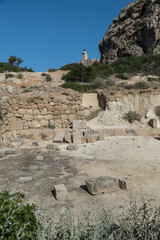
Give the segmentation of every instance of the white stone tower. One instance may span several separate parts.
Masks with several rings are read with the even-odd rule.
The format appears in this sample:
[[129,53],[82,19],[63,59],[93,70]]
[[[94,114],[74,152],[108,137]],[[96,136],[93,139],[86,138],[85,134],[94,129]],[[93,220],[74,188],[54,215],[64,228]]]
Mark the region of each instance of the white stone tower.
[[82,61],[87,60],[88,60],[88,54],[86,50],[85,48],[82,54]]

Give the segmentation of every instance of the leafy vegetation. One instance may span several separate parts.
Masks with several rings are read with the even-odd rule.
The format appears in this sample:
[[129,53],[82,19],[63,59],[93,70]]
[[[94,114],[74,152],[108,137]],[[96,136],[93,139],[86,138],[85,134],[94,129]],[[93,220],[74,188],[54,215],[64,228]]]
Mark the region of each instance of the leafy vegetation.
[[48,68],[48,72],[54,72],[58,70],[54,68],[50,68],[49,70]]
[[[95,209],[95,211],[88,212],[82,213],[83,217],[79,218],[76,225],[75,220],[73,215],[68,211],[61,216],[60,220],[53,224],[53,219],[49,217],[39,214],[38,219],[39,225],[37,235],[38,240],[102,240],[160,240],[160,208],[152,206],[150,201],[146,201],[142,199],[140,206],[130,197],[130,205],[127,211],[122,211],[122,213],[117,216],[110,212],[108,209],[104,208]],[[51,225],[54,225],[54,228],[51,228]]]
[[149,84],[147,82],[141,81],[139,82],[138,82],[134,84],[130,84],[125,86],[126,89],[148,89],[149,88]]
[[141,115],[135,111],[129,111],[129,112],[124,114],[123,119],[129,122],[129,123],[133,123],[135,121],[140,121],[141,119]]
[[141,204],[137,204],[137,202],[130,196],[130,205],[128,210],[123,211],[119,214],[112,212],[105,208],[101,207],[97,208],[94,205],[94,211],[86,211],[82,213],[80,218],[75,217],[68,209],[58,218],[56,218],[56,214],[52,217],[39,210],[35,212],[36,208],[35,205],[25,204],[27,205],[21,204],[24,197],[23,193],[17,193],[11,194],[7,191],[0,193],[0,239],[5,240],[30,240],[34,239],[39,240],[112,240],[126,240],[130,239],[141,240],[160,240],[160,207],[153,206],[152,201],[146,201],[142,196]]
[[15,76],[12,74],[5,74],[5,79],[8,80],[6,79],[11,78]]
[[0,193],[0,239],[7,240],[32,240],[35,236],[37,226],[36,225],[36,218],[34,213],[35,211],[35,205],[31,204],[33,205],[28,204],[24,205],[22,204],[22,200],[25,196],[21,193],[17,193],[11,194],[7,191],[3,191],[5,192]]
[[[75,64],[71,65],[71,69],[69,73],[62,78],[66,81],[73,82],[78,82],[91,83],[97,78],[106,78],[113,74],[116,74],[123,79],[128,79],[131,74],[133,74],[142,73],[146,75],[150,74],[155,75],[160,75],[160,55],[142,55],[144,56],[133,57],[129,57],[121,58],[111,64],[107,64],[95,63],[93,65],[89,67],[85,67],[84,65],[80,64]],[[133,87],[138,88],[148,88],[147,84],[143,83],[144,84],[139,84]]]
[[61,67],[60,70],[71,70],[75,67],[76,63],[70,63],[72,64],[68,64]]
[[43,79],[47,82],[50,82],[52,80],[51,76],[47,73],[42,73],[41,76],[46,78]]
[[23,71],[30,72],[34,72],[32,68],[29,68],[29,69],[26,67],[12,66],[7,63],[4,63],[0,62],[0,73],[3,73],[7,71],[10,72],[25,72]]
[[63,88],[68,88],[72,89],[76,91],[83,92],[93,92],[94,90],[93,86],[92,86],[88,84],[82,84],[74,82],[67,82],[62,85],[60,86]]
[[155,112],[156,116],[160,117],[160,106],[156,106],[155,108]]

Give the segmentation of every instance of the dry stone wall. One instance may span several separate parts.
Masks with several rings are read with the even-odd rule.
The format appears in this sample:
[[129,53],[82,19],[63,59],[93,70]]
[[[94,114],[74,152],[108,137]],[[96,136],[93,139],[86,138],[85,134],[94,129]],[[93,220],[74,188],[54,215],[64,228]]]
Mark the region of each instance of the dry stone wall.
[[67,128],[71,126],[73,120],[81,119],[85,119],[85,116],[89,114],[92,108],[88,107],[84,107],[82,104],[82,94],[72,91],[65,90],[61,91],[56,90],[56,92],[48,94],[48,93],[39,92],[36,94],[33,93],[25,94],[19,96],[15,95],[12,97],[8,97],[6,96],[2,97],[1,102],[3,118],[1,121],[1,135],[6,142],[7,142],[11,132],[33,129],[54,128]]

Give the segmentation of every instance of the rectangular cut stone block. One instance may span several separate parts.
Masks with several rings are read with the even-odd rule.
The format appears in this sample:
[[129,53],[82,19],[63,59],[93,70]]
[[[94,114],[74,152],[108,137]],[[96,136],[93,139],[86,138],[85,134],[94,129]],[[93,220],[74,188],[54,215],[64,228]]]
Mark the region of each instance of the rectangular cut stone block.
[[72,124],[72,128],[74,129],[83,130],[81,129],[86,129],[87,128],[86,124],[86,120],[74,120]]
[[92,136],[88,136],[87,139],[87,143],[92,143],[96,142],[98,138],[96,137],[98,136],[90,135]]
[[58,184],[60,185],[55,185],[54,187],[54,191],[56,200],[60,201],[64,201],[68,199],[68,193],[67,189],[64,184]]
[[125,136],[126,134],[125,129],[115,129],[115,136]]
[[33,140],[38,140],[42,139],[41,129],[30,129],[29,132],[30,134],[30,138]]
[[111,177],[100,177],[98,178],[92,178],[85,181],[89,192],[90,192],[90,194],[95,195],[106,194],[104,193],[114,192],[120,189],[126,190],[127,188],[126,183],[123,181],[119,179]]
[[10,127],[12,131],[15,130],[23,130],[23,121],[11,120],[9,126],[10,124]]
[[53,141],[54,142],[58,142],[62,143],[64,141],[65,135],[65,131],[61,132],[57,132],[57,133],[54,138]]
[[114,136],[115,136],[115,129],[103,129],[102,132],[103,137]]
[[82,133],[80,132],[76,132],[72,134],[73,143],[77,144],[81,144],[82,142]]

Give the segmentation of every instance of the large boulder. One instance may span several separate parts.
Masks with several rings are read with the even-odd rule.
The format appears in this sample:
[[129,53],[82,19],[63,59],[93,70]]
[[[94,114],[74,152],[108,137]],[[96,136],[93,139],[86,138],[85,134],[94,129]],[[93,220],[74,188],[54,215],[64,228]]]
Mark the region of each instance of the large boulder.
[[98,195],[113,192],[118,191],[120,189],[126,190],[127,189],[126,182],[121,180],[117,178],[109,177],[100,177],[96,178],[92,178],[88,179],[85,181],[87,186],[87,188],[90,194],[94,195]]
[[101,63],[110,63],[114,61],[119,58],[129,56],[140,56],[147,53],[160,54],[160,23],[159,19],[160,11],[160,0],[146,0],[144,1],[140,0],[136,0],[138,1],[132,2],[125,7],[120,13],[118,17],[113,20],[103,39],[101,41],[99,47],[101,54]]

